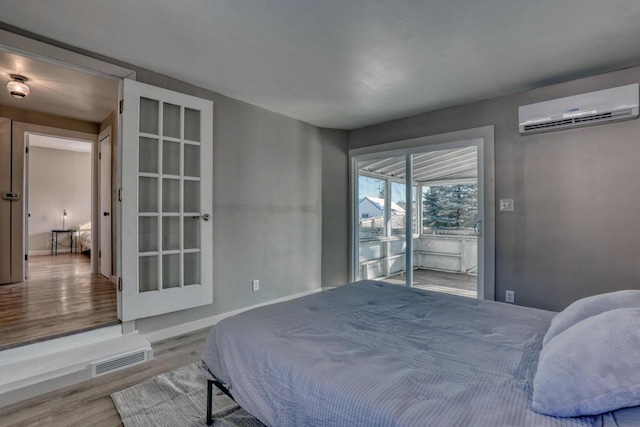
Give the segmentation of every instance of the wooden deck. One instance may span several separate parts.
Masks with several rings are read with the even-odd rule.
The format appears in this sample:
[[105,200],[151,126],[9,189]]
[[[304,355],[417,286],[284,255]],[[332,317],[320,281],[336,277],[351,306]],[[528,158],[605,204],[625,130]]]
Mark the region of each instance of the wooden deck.
[[[477,298],[477,276],[445,272],[423,269],[416,269],[413,273],[413,286],[417,288],[433,291],[446,293],[468,297]],[[401,285],[405,285],[405,275],[402,273],[383,280],[387,282]]]
[[56,256],[32,256],[29,261],[29,278],[25,282],[0,286],[0,350],[58,337],[117,323],[116,286],[104,276],[90,273],[90,259],[84,254],[60,254]]

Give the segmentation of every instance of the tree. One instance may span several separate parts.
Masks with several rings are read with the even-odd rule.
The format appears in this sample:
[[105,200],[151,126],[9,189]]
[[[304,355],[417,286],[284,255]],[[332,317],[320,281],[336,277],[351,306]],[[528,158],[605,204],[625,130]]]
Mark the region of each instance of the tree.
[[435,230],[473,228],[475,222],[477,218],[478,207],[477,198],[477,184],[471,185],[454,185],[432,186],[429,189],[424,195],[423,200],[423,226],[428,226]]

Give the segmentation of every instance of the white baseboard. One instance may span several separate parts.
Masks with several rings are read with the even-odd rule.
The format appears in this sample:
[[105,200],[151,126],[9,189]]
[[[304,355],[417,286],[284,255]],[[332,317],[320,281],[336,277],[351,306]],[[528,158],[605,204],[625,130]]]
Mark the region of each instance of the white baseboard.
[[51,254],[51,252],[48,248],[47,250],[32,250],[28,251],[28,255],[30,256],[49,255]]
[[204,328],[211,327],[225,318],[230,317],[255,308],[295,299],[322,291],[322,288],[318,288],[307,291],[276,299],[224,313],[190,322],[184,323],[144,334],[142,334],[144,338],[152,344],[156,342],[192,332]]
[[0,369],[4,366],[60,352],[97,343],[105,340],[119,337],[123,335],[121,325],[114,325],[74,334],[54,339],[44,341],[0,351]]

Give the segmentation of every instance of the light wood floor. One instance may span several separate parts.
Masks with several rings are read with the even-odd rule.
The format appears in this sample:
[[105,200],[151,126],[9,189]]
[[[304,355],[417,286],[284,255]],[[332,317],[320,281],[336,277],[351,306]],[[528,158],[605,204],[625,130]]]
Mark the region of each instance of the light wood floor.
[[[417,288],[474,298],[477,298],[477,276],[464,274],[452,273],[423,269],[417,269],[413,271],[413,286]],[[405,285],[405,276],[403,272],[402,274],[381,280],[391,283]]]
[[209,328],[205,329],[154,344],[154,360],[147,363],[110,374],[73,386],[56,391],[4,408],[0,410],[0,424],[4,427],[52,426],[84,426],[109,427],[122,425],[119,416],[109,394],[139,383],[153,376],[199,361]]
[[116,286],[103,276],[90,273],[90,259],[84,254],[60,254],[56,256],[34,256],[30,258],[28,280],[17,284],[0,285],[0,350],[117,323]]

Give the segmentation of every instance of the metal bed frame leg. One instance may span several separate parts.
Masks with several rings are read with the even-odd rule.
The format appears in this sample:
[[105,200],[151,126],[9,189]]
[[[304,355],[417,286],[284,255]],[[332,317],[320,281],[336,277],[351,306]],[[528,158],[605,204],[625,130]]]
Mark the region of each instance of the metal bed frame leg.
[[211,426],[213,422],[212,415],[212,404],[213,384],[223,393],[235,402],[235,400],[227,388],[218,381],[214,380],[207,380],[207,412],[206,425]]
[[213,421],[212,418],[212,395],[213,381],[209,380],[207,382],[207,404],[206,425],[211,426]]

